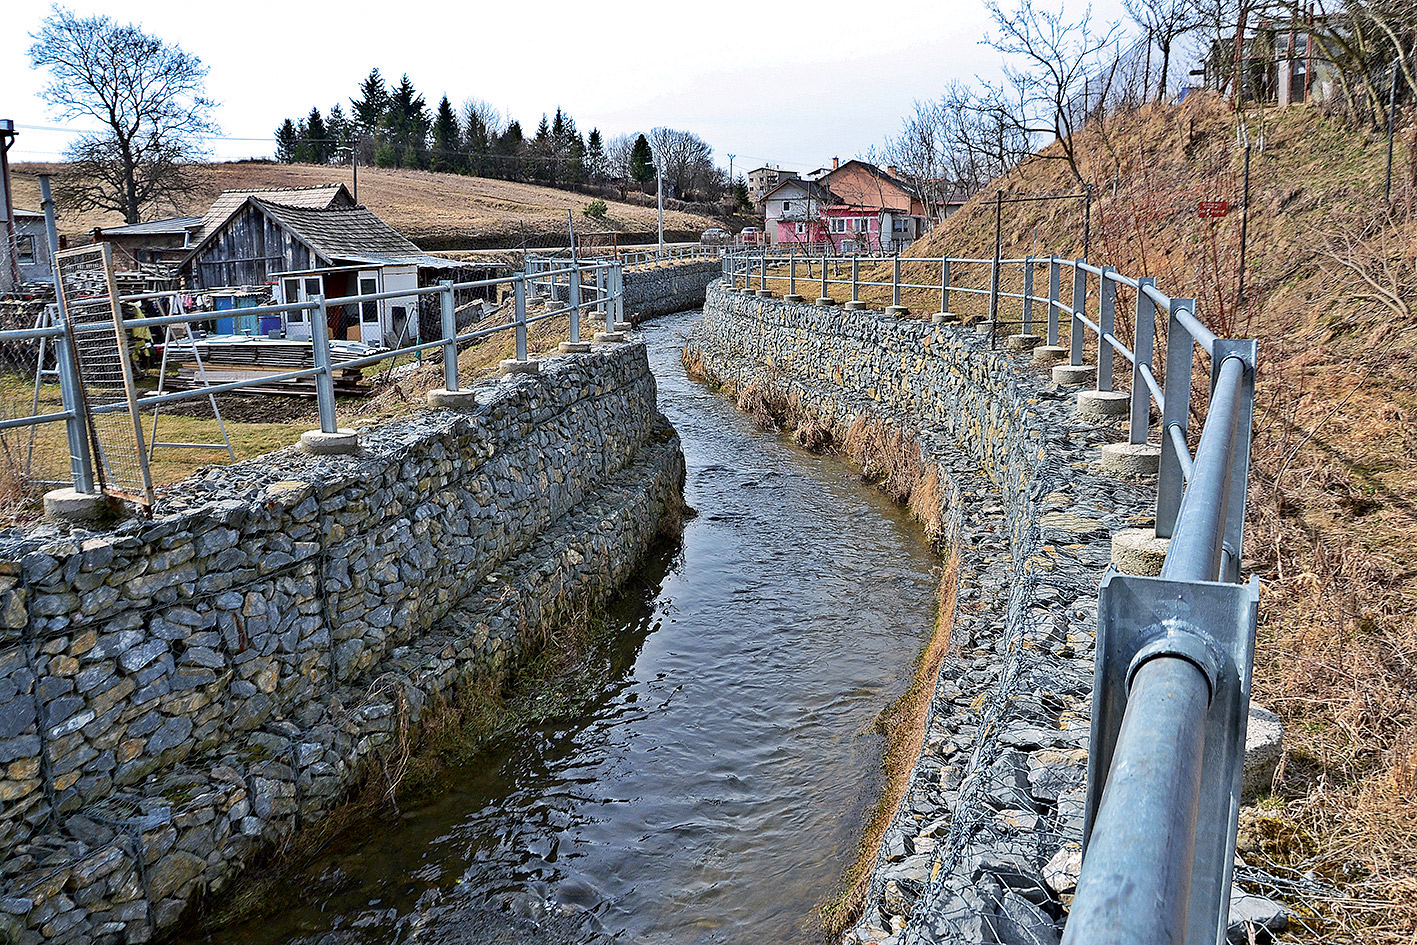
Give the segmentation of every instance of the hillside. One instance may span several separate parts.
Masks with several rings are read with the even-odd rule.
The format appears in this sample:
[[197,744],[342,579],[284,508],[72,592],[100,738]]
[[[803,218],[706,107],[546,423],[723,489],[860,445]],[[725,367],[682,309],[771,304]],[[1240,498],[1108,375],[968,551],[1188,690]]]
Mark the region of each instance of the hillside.
[[[657,229],[656,207],[607,200],[608,216],[595,222],[581,214],[592,196],[528,184],[431,172],[363,167],[359,169],[359,201],[425,249],[436,250],[566,243],[567,209],[574,212],[578,229],[616,231],[641,241]],[[189,198],[173,207],[171,214],[200,216],[222,190],[310,186],[333,182],[353,183],[350,167],[238,162],[202,165],[198,170],[199,184]],[[64,174],[64,164],[21,163],[11,167],[15,205],[27,209],[40,210],[38,173]],[[71,236],[89,233],[95,226],[121,225],[122,215],[110,212],[67,213],[59,209],[60,232]],[[665,211],[666,237],[693,238],[717,221],[699,214]]]
[[[1283,937],[1330,941],[1412,941],[1417,931],[1417,508],[1417,362],[1417,195],[1412,184],[1417,161],[1409,132],[1397,146],[1393,213],[1383,207],[1384,138],[1342,127],[1309,105],[1249,115],[1249,135],[1265,142],[1253,155],[1246,304],[1235,305],[1241,222],[1238,211],[1215,223],[1197,218],[1197,201],[1223,198],[1240,205],[1243,151],[1237,144],[1237,116],[1215,98],[1193,96],[1178,107],[1151,107],[1084,132],[1082,171],[1101,193],[1093,208],[1091,262],[1113,265],[1128,276],[1151,275],[1172,295],[1196,295],[1201,317],[1215,332],[1260,339],[1255,455],[1244,567],[1264,580],[1254,698],[1284,717],[1287,750],[1272,796],[1242,816],[1242,850],[1311,928]],[[1082,255],[1082,205],[1075,200],[1005,207],[1003,256],[1036,252]],[[995,237],[992,187],[910,250],[913,255],[991,256]],[[1072,193],[1081,189],[1065,163],[1046,154],[997,184],[1010,196]],[[979,313],[982,299],[963,299],[951,307]],[[916,311],[936,311],[939,299],[919,296]],[[917,281],[939,280],[936,266],[916,271]],[[987,286],[987,267],[976,267],[970,282]],[[1123,292],[1118,314],[1134,303]]]

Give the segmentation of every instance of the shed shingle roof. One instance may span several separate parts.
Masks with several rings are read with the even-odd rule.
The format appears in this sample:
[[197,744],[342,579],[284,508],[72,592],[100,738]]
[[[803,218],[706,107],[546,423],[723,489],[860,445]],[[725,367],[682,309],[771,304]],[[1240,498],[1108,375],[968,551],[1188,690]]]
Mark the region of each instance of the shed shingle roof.
[[420,257],[424,254],[417,246],[384,221],[364,207],[342,208],[294,207],[275,203],[253,196],[251,200],[262,208],[265,213],[291,231],[328,261],[381,257],[394,258]]
[[202,228],[194,236],[194,242],[199,241],[230,218],[245,202],[249,197],[256,197],[268,203],[276,203],[284,206],[327,208],[340,205],[353,207],[354,201],[342,183],[298,188],[277,188],[222,191],[202,217]]

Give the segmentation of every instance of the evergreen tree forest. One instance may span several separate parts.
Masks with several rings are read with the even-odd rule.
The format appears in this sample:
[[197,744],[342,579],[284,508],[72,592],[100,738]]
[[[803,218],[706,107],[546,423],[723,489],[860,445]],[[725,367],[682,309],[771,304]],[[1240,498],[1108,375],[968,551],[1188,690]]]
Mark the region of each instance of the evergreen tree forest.
[[[426,170],[525,182],[573,190],[591,190],[616,185],[653,193],[655,182],[649,143],[643,133],[608,138],[596,127],[583,134],[570,114],[558,106],[552,115],[543,114],[529,136],[520,122],[478,99],[469,99],[458,109],[445,93],[432,106],[405,73],[397,82],[388,82],[376,67],[366,76],[346,106],[338,102],[323,113],[315,106],[304,117],[283,119],[276,132],[276,160],[283,163],[345,164],[357,159],[359,165]],[[673,177],[682,199],[717,200],[731,187],[725,175],[711,164],[711,148],[689,132],[669,132],[696,141],[703,156],[696,166]]]

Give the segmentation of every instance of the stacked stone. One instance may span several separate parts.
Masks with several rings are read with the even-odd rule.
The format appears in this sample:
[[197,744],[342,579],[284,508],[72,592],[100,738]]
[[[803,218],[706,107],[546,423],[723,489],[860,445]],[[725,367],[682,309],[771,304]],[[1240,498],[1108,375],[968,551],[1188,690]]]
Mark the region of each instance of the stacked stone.
[[542,632],[571,607],[611,590],[633,569],[680,498],[684,472],[677,439],[655,407],[655,388],[642,345],[547,361],[545,372],[488,385],[474,414],[431,413],[360,435],[365,451],[355,458],[318,458],[293,450],[223,469],[164,494],[151,522],[131,522],[103,534],[46,530],[11,538],[0,588],[0,704],[8,761],[0,825],[9,852],[0,867],[0,932],[19,942],[145,941],[180,915],[201,888],[218,891],[258,849],[328,811],[382,750],[402,751],[426,704],[516,659],[526,634]]
[[718,261],[695,261],[669,266],[628,270],[624,276],[625,312],[636,321],[700,307],[704,303],[707,287],[722,275],[722,264]]
[[922,461],[940,474],[945,546],[961,553],[955,615],[940,615],[951,629],[951,652],[935,684],[922,753],[888,829],[872,877],[867,909],[848,942],[1056,942],[1079,862],[1098,585],[1110,558],[1110,533],[1146,522],[1155,495],[1150,482],[1121,483],[1102,475],[1093,462],[1094,449],[1116,433],[1078,421],[1069,395],[1051,388],[1006,353],[991,351],[977,332],[727,293],[720,284],[710,288],[703,323],[691,340],[711,373],[740,384],[771,376],[818,416],[846,423],[858,416],[918,431]]

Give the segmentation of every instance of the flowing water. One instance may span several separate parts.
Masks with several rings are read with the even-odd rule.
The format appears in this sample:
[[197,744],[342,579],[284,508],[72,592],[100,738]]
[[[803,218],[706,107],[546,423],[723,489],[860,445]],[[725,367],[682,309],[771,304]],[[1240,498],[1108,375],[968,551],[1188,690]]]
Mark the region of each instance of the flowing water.
[[937,562],[905,515],[836,460],[806,454],[784,438],[762,433],[723,398],[686,377],[678,355],[695,312],[653,322],[645,331],[663,410],[680,433],[688,464],[687,501],[696,511],[680,541],[657,551],[611,609],[599,676],[574,718],[520,729],[440,776],[436,791],[405,803],[402,814],[338,840],[290,880],[276,912],[193,941],[354,945],[473,942],[800,943],[817,902],[830,893],[853,856],[865,812],[879,791],[881,740],[870,727],[877,714],[904,690],[933,617]]

